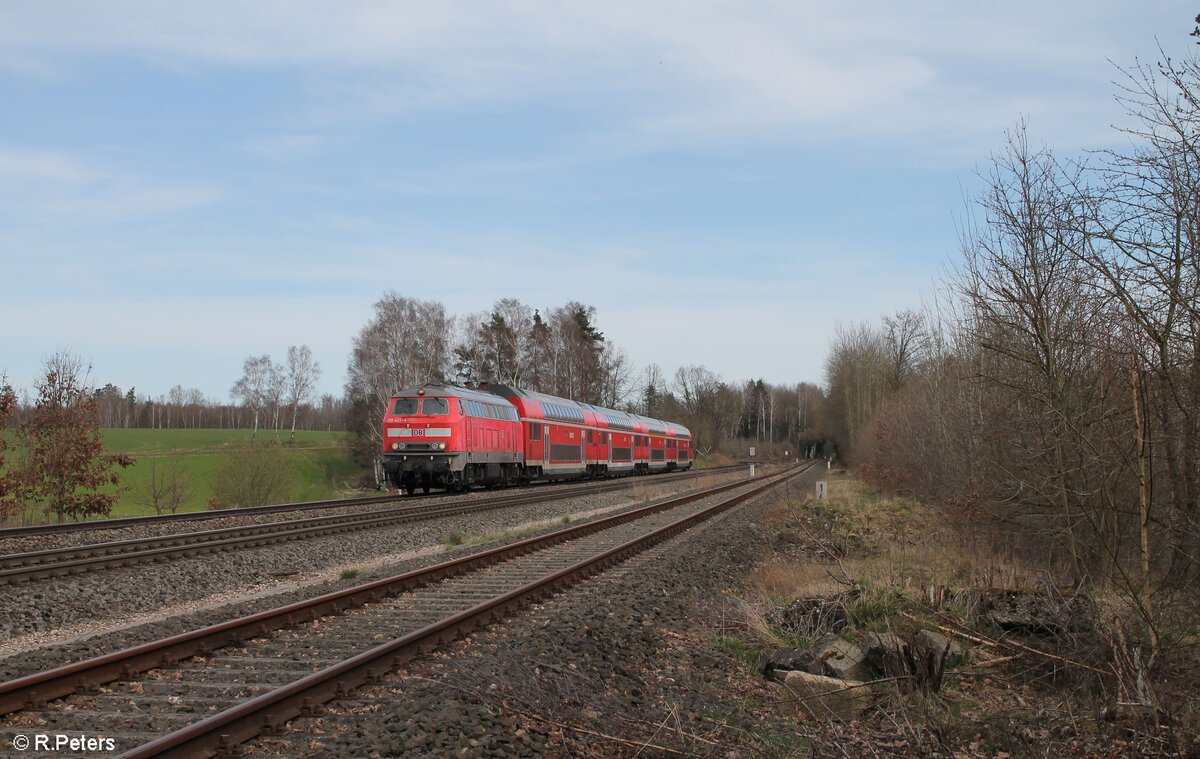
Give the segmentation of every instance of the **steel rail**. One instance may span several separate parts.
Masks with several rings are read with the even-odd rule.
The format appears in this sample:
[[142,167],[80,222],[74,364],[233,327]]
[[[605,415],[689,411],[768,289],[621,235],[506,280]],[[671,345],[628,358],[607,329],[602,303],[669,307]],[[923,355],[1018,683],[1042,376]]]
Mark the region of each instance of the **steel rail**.
[[[444,503],[407,505],[390,508],[239,526],[145,538],[140,538],[0,555],[0,585],[81,573],[89,571],[240,548],[257,546],[456,515],[548,501],[565,497],[561,490],[552,492],[525,492],[468,501],[456,500]],[[566,497],[620,490],[637,485],[637,481],[620,480],[588,484],[571,489]]]
[[[0,540],[77,532],[109,530],[155,524],[232,518],[293,511],[304,511],[328,508],[342,508],[416,498],[444,497],[446,493],[434,493],[417,496],[408,496],[392,493],[387,495],[349,498],[295,503],[221,509],[217,510],[103,519],[97,520],[0,528]],[[682,479],[741,468],[739,464],[663,474],[672,475],[669,479]],[[535,483],[534,487],[543,487],[560,483],[556,482]]]
[[372,684],[392,670],[421,655],[485,625],[499,621],[510,613],[567,586],[572,585],[781,483],[807,470],[795,468],[758,486],[715,505],[533,581],[374,648],[123,753],[117,759],[194,758],[238,754],[238,745],[259,735],[273,733],[293,717],[313,713],[317,705],[348,694],[364,684]]
[[[748,481],[739,481],[697,491],[624,513],[581,524],[409,572],[169,637],[164,639],[76,662],[0,684],[0,715],[38,706],[52,700],[200,654],[281,628],[289,627],[455,575],[527,553],[745,485]],[[772,485],[782,480],[778,476],[767,484]],[[780,477],[798,473],[793,470]]]

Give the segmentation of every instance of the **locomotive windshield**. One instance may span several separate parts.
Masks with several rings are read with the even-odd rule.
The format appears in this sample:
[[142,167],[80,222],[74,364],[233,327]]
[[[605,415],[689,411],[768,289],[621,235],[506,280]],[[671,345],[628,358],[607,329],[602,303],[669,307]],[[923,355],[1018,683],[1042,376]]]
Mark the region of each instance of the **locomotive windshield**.
[[449,414],[449,406],[447,400],[442,398],[425,398],[422,402],[422,416],[439,416]]
[[399,398],[395,400],[392,409],[392,415],[401,416],[410,416],[417,414],[418,403],[418,399],[414,398]]
[[418,404],[420,404],[420,415],[427,416],[442,416],[449,413],[449,405],[447,400],[442,398],[397,398],[394,402],[390,413],[395,416],[418,416]]

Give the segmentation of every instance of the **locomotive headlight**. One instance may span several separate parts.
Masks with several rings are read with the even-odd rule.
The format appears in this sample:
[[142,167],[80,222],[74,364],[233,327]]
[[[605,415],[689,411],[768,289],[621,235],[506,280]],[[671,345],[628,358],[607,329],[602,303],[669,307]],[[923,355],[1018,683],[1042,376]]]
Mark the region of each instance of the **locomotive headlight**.
[[394,450],[398,450],[398,448],[399,444],[394,442],[391,445],[391,449]]
[[395,446],[397,450],[402,450],[406,447],[406,443],[395,443],[394,446]]

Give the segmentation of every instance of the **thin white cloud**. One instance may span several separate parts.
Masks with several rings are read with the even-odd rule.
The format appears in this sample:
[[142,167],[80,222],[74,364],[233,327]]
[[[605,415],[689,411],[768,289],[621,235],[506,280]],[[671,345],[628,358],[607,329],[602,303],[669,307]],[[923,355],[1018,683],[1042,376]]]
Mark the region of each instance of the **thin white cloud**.
[[[353,118],[356,113],[389,113],[538,98],[573,98],[580,108],[606,103],[611,130],[624,120],[655,145],[671,138],[724,140],[741,135],[805,136],[805,128],[886,135],[932,129],[942,134],[990,126],[962,115],[999,110],[1010,121],[1055,78],[1104,83],[1104,59],[1127,60],[1126,49],[1147,50],[1153,40],[1133,36],[1135,29],[1163,29],[1165,20],[1186,23],[1168,8],[1141,9],[1133,18],[1126,3],[1051,4],[1029,0],[985,8],[946,2],[828,4],[811,2],[650,2],[634,4],[492,2],[395,3],[377,0],[337,3],[238,2],[219,0],[196,5],[117,0],[101,4],[47,0],[8,10],[0,34],[0,61],[15,67],[69,67],[89,55],[111,53],[145,57],[147,61],[197,61],[237,67],[266,67],[302,71],[331,117]],[[987,88],[973,88],[975,79],[987,79]]]
[[148,218],[209,205],[221,196],[215,187],[180,183],[128,174],[85,161],[61,151],[9,150],[0,148],[0,200],[15,222],[25,223],[55,220],[78,224],[121,222]]
[[28,186],[29,183],[52,183],[58,185],[78,187],[95,180],[100,176],[98,172],[62,152],[30,150],[8,150],[0,149],[0,187],[14,188]]

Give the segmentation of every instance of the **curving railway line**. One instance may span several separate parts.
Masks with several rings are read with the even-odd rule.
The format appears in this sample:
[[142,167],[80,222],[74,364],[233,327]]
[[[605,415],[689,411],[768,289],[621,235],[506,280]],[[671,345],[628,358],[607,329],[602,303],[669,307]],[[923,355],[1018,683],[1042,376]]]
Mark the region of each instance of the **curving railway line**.
[[[403,523],[523,505],[562,498],[563,490],[538,488],[518,493],[467,500],[459,498],[427,504],[407,504],[378,509],[228,527],[154,537],[136,538],[0,555],[0,585],[61,576],[140,563],[162,561],[209,552],[226,551],[367,529],[387,527]],[[395,495],[383,499],[359,499],[311,504],[273,506],[252,510],[256,514],[338,506],[358,506],[365,503],[396,502]],[[584,495],[624,489],[639,484],[639,480],[624,479],[615,481],[589,482],[571,487],[570,495]],[[688,479],[730,468],[697,470],[670,476],[673,480]],[[215,516],[244,516],[246,509],[234,514],[204,515],[211,519]],[[96,529],[112,529],[104,522],[95,522]],[[136,524],[155,523],[135,517]],[[120,523],[127,527],[129,520],[105,520]]]
[[[242,742],[274,730],[297,715],[310,713],[323,703],[373,681],[416,656],[599,571],[807,470],[800,466],[768,480],[740,481],[661,501],[645,507],[421,569],[0,684],[0,745],[12,745],[34,733],[109,740],[122,757],[200,757],[235,753]],[[55,755],[28,750],[26,756]]]
[[[0,527],[0,540],[29,538],[39,536],[122,529],[136,527],[222,519],[232,519],[282,513],[365,506],[402,500],[406,501],[443,498],[444,494],[435,493],[406,496],[394,492],[387,495],[358,497],[354,498],[222,509],[217,510],[103,519],[78,522],[53,523],[15,527]],[[670,473],[658,475],[658,479],[727,471],[744,468],[743,464],[690,470],[685,473]],[[548,488],[563,487],[562,481],[534,483],[527,488]]]

